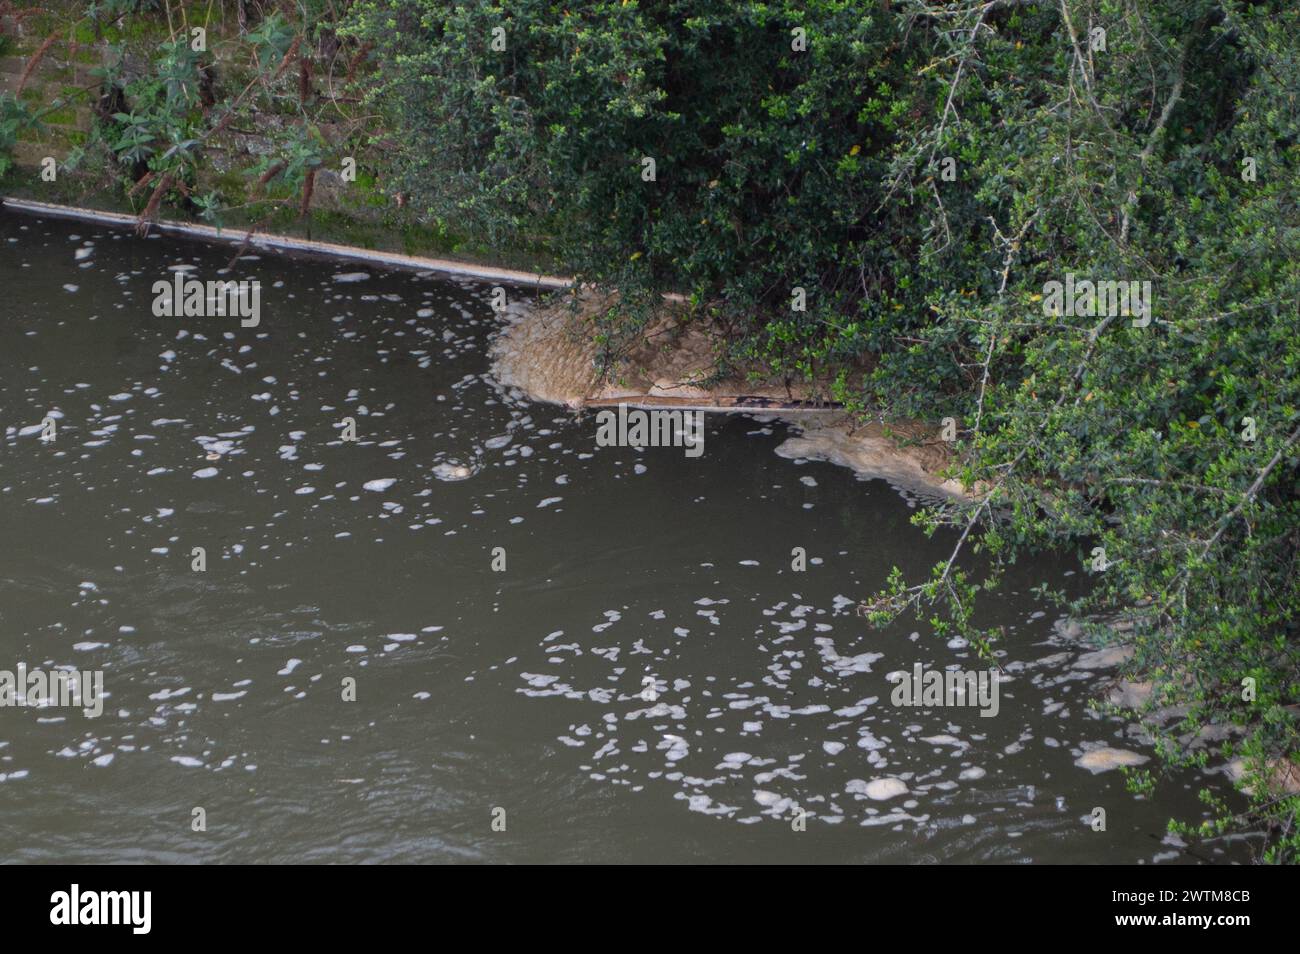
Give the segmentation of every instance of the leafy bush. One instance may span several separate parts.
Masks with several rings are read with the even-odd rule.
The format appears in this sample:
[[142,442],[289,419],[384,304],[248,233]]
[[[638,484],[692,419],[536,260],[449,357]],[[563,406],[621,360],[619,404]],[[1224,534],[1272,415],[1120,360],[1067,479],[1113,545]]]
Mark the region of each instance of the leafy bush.
[[[684,290],[753,332],[765,328],[764,345],[774,365],[812,370],[816,361],[860,349],[866,340],[833,318],[869,303],[869,311],[889,310],[896,281],[889,271],[891,210],[876,211],[877,184],[889,158],[882,152],[903,113],[917,105],[895,93],[908,68],[890,19],[843,2],[757,4],[728,2],[563,4],[538,0],[508,4],[381,1],[361,4],[355,28],[390,66],[378,94],[409,146],[400,159],[403,184],[436,218],[471,221],[490,236],[544,230],[567,266],[584,277],[617,283],[627,300],[649,302],[661,289]],[[788,306],[794,285],[809,289],[809,311],[791,313]],[[493,51],[494,29],[504,30],[505,51]],[[647,158],[654,161],[654,182],[645,181]]]
[[7,92],[0,92],[0,177],[6,175],[13,165],[12,153],[22,131],[35,125],[36,119],[27,105]]
[[[333,22],[315,2],[296,11],[302,20],[292,22],[268,7],[258,21],[236,38],[210,38],[208,49],[195,50],[187,25],[167,28],[168,38],[148,51],[147,69],[128,70],[127,63],[140,60],[139,49],[124,41],[111,47],[106,66],[99,70],[104,92],[97,136],[123,169],[128,195],[146,197],[142,216],[149,219],[165,200],[175,200],[202,217],[219,222],[224,208],[255,208],[269,216],[292,207],[305,215],[311,204],[315,176],[330,148],[318,126],[322,113],[335,122],[344,116],[335,101],[314,95],[313,70],[325,37],[333,38]],[[220,138],[236,125],[255,126],[272,147],[247,169],[242,188],[197,192],[202,176],[225,146]],[[219,42],[224,48],[219,58],[213,46]],[[279,121],[265,122],[267,114]]]

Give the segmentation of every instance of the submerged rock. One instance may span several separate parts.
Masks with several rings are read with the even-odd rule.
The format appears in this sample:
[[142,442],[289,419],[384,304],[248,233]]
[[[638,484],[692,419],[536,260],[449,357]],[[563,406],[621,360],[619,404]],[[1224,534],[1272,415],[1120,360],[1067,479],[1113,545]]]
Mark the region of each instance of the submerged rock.
[[1149,701],[1153,693],[1153,685],[1152,681],[1136,682],[1125,680],[1119,680],[1109,690],[1106,696],[1108,703],[1130,709],[1138,709]]
[[1086,769],[1095,774],[1120,768],[1140,765],[1150,761],[1148,757],[1132,751],[1104,746],[1086,752],[1075,761],[1075,765]]
[[[1267,772],[1270,786],[1289,795],[1300,793],[1300,765],[1293,762],[1282,760],[1272,760],[1267,763]],[[1244,758],[1238,756],[1221,768],[1234,783],[1240,783],[1247,773],[1247,766]],[[1242,785],[1241,790],[1248,795],[1254,795],[1254,786]]]
[[454,462],[441,462],[433,467],[433,474],[437,479],[445,481],[457,481],[466,479],[473,475],[474,471],[470,467]]
[[1079,669],[1091,670],[1115,667],[1127,661],[1133,656],[1134,648],[1125,644],[1105,647],[1082,655],[1074,662],[1074,668]]

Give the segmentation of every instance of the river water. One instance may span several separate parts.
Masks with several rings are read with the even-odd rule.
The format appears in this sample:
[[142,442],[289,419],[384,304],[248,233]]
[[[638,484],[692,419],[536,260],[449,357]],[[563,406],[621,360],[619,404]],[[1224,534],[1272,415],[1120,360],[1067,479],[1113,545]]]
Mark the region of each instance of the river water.
[[[894,488],[829,464],[778,457],[786,426],[746,416],[710,416],[701,457],[670,448],[598,448],[595,420],[506,392],[492,379],[486,349],[497,326],[487,285],[325,262],[244,255],[226,275],[234,250],[71,223],[0,214],[0,668],[102,670],[105,701],[99,718],[68,707],[0,707],[0,861],[319,862],[438,861],[575,862],[1195,862],[1164,833],[1167,818],[1200,819],[1199,787],[1229,793],[1222,776],[1190,771],[1172,775],[1150,800],[1128,793],[1120,773],[1077,766],[1085,749],[1103,745],[1152,756],[1133,726],[1087,708],[1104,674],[1082,668],[1030,587],[1071,581],[1072,559],[1025,564],[984,604],[982,622],[1006,626],[998,711],[893,706],[887,673],[915,666],[981,668],[973,650],[914,621],[874,632],[852,610],[897,564],[915,580],[953,546],[910,525],[914,502]],[[194,277],[260,280],[262,319],[154,317],[152,285],[179,269]],[[1241,841],[1193,846],[1198,857],[1219,862],[1248,857]],[[792,548],[806,548],[807,571],[792,570]],[[340,440],[343,418],[355,420],[357,441]],[[1087,823],[1095,807],[1106,809],[1105,832]],[[43,442],[39,424],[53,418],[55,439]],[[206,571],[193,569],[194,547],[204,548]]]

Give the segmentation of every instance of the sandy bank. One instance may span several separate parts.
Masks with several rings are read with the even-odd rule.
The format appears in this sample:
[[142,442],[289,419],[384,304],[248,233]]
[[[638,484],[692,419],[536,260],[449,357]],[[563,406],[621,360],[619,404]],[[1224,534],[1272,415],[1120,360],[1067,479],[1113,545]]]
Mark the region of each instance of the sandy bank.
[[889,424],[865,423],[834,407],[817,406],[816,397],[798,384],[759,379],[740,371],[723,377],[717,371],[722,342],[720,332],[691,323],[679,326],[669,315],[647,328],[613,373],[599,374],[593,316],[609,306],[611,298],[586,295],[574,309],[569,298],[560,295],[535,306],[515,306],[491,350],[494,373],[504,386],[517,388],[535,400],[577,408],[623,403],[640,407],[668,407],[767,414],[791,423],[800,432],[776,448],[781,457],[823,460],[850,468],[865,478],[881,478],[906,489],[955,496],[963,494],[959,483],[940,476],[951,456],[933,428],[911,422]]

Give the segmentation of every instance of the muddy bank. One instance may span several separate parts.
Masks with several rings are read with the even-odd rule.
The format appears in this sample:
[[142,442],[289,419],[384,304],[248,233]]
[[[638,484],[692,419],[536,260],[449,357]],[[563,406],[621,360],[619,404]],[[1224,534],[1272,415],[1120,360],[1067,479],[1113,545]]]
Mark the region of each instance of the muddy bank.
[[636,344],[626,351],[616,370],[603,374],[597,368],[598,349],[593,317],[611,305],[611,298],[586,294],[574,308],[570,297],[556,296],[535,306],[515,305],[508,310],[508,323],[492,345],[493,370],[501,384],[518,389],[533,399],[578,408],[623,402],[640,407],[696,408],[710,411],[759,413],[789,422],[800,432],[777,447],[777,453],[786,458],[823,460],[850,468],[864,478],[880,478],[910,490],[954,496],[965,495],[959,482],[941,476],[952,458],[934,429],[914,422],[865,423],[840,409],[816,405],[819,396],[798,383],[758,378],[742,370],[720,375],[721,333],[694,323],[679,325],[670,314],[648,327]]

